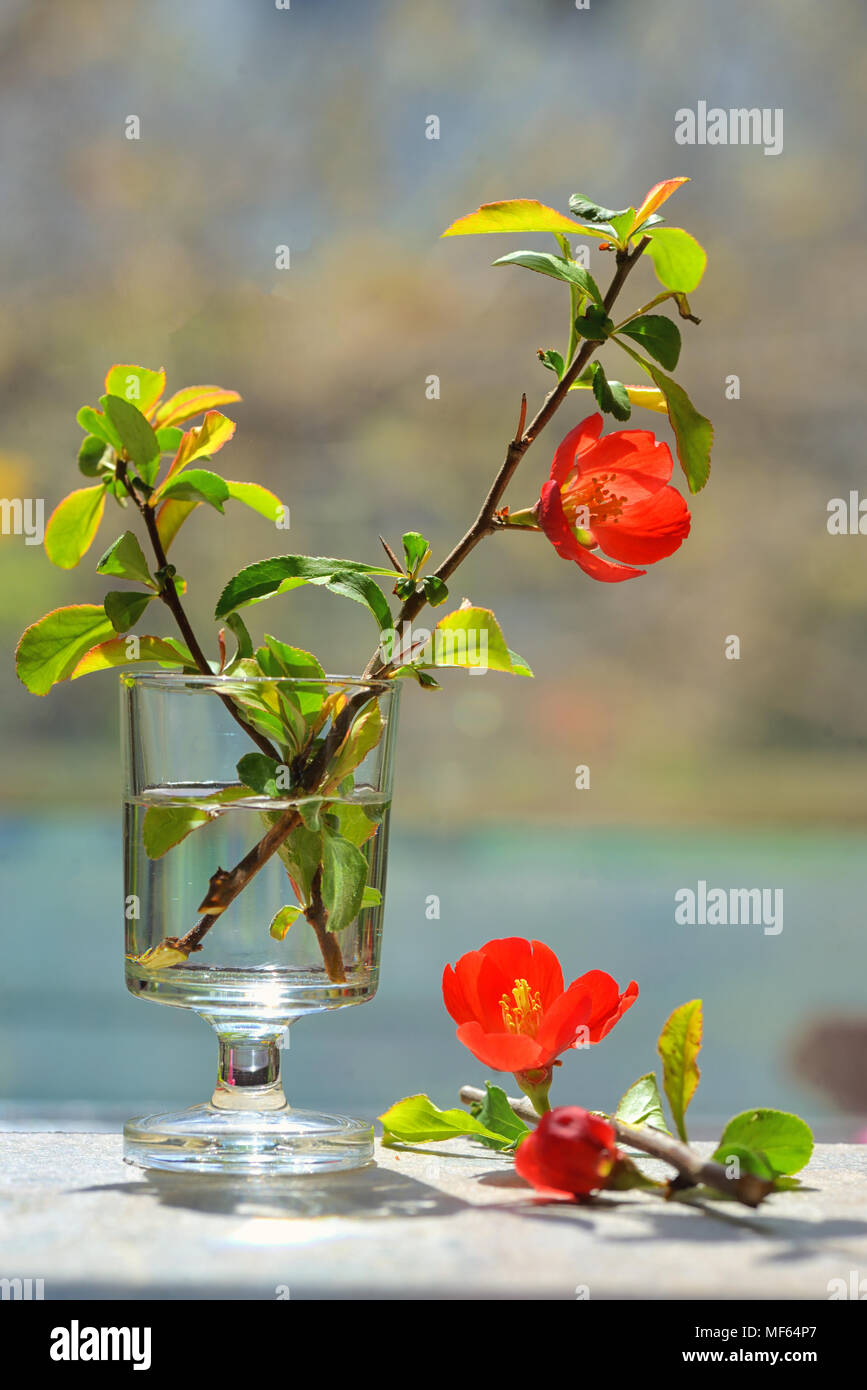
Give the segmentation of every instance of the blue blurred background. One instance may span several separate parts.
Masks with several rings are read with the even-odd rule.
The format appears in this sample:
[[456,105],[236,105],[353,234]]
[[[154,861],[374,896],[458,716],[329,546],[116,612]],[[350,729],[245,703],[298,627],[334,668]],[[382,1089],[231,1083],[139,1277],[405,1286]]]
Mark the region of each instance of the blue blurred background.
[[[327,0],[191,0],[187,5],[7,2],[0,17],[0,405],[0,496],[45,497],[48,510],[78,482],[76,408],[97,398],[110,362],[166,365],[171,387],[211,380],[241,391],[230,475],[268,483],[292,508],[288,549],[378,561],[377,535],[422,529],[440,557],[474,516],[514,428],[522,389],[537,403],[550,385],[535,349],[564,343],[563,287],[537,276],[488,268],[512,239],[438,240],[444,226],[485,200],[528,195],[563,209],[576,190],[615,208],[636,203],[658,178],[691,175],[670,211],[711,253],[677,374],[717,429],[711,486],[694,501],[691,540],[654,572],[625,586],[597,586],[531,538],[491,539],[469,559],[454,593],[491,606],[538,679],[447,677],[445,693],[404,692],[381,992],[374,1004],[297,1027],[286,1067],[291,1099],[376,1114],[400,1094],[426,1089],[444,1106],[480,1070],[456,1043],[438,991],[443,964],[497,934],[537,935],[558,949],[568,979],[596,966],[641,984],[641,1000],[600,1048],[567,1060],[559,1096],[606,1109],[653,1060],[659,1026],[683,999],[704,996],[707,1044],[695,1113],[705,1127],[752,1103],[797,1107],[832,1137],[851,1137],[867,1110],[863,929],[865,539],[827,534],[827,501],[860,486],[865,405],[856,385],[865,264],[862,117],[867,80],[867,19],[860,1],[595,0],[581,12],[568,0],[413,3]],[[0,536],[3,748],[0,835],[0,1117],[124,1115],[146,1105],[201,1100],[211,1089],[215,1046],[199,1019],[134,1001],[123,992],[116,680],[94,677],[36,700],[17,684],[10,655],[20,630],[52,606],[102,598],[94,560],[111,538],[110,525],[75,575],[53,570],[40,549]],[[280,549],[261,517],[193,515],[176,547],[196,626],[205,634],[221,583],[245,563]],[[363,667],[373,633],[357,606],[304,590],[268,605],[268,630],[317,652],[331,671]],[[702,878],[712,886],[784,889],[784,929],[676,926],[673,894]],[[676,145],[674,112],[697,104],[784,108],[784,150]],[[546,475],[560,423],[531,451],[507,500],[526,506]],[[639,268],[630,305],[656,292],[649,268]],[[635,422],[670,439],[664,416],[635,414]],[[564,428],[585,414],[582,395],[559,416]],[[606,256],[591,243],[590,270],[605,282]],[[724,659],[727,635],[741,637],[741,660]],[[576,765],[590,765],[590,790],[575,790]],[[427,895],[441,897],[441,919],[425,918]],[[277,246],[290,246],[291,269],[275,269]],[[740,399],[725,399],[725,378],[739,375]],[[129,115],[140,117],[140,140],[124,137]],[[440,139],[425,138],[429,115],[439,116]]]

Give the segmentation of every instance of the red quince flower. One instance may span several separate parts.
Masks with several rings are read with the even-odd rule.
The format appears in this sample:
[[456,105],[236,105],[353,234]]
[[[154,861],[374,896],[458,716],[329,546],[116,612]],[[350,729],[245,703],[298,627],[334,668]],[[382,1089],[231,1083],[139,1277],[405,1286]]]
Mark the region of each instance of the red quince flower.
[[[620,430],[600,439],[603,423],[601,414],[594,414],[570,431],[555,452],[549,480],[544,484],[535,511],[540,526],[562,558],[576,562],[589,576],[604,582],[620,582],[646,573],[631,566],[649,564],[673,553],[690,532],[690,512],[681,494],[668,483],[674,466],[669,449],[649,431]],[[622,564],[613,564],[593,552],[597,547]]]
[[587,1195],[605,1185],[619,1155],[615,1142],[615,1130],[607,1121],[576,1106],[554,1108],[542,1116],[536,1129],[530,1132],[520,1144],[515,1157],[515,1168],[518,1174],[544,1195],[561,1197]]
[[565,1050],[600,1041],[638,997],[638,986],[633,980],[622,994],[613,978],[601,970],[592,970],[565,987],[562,969],[554,952],[543,943],[517,938],[496,939],[461,957],[454,967],[446,966],[443,977],[444,1006],[458,1025],[457,1037],[487,1068],[517,1074],[549,1072],[554,1062]]

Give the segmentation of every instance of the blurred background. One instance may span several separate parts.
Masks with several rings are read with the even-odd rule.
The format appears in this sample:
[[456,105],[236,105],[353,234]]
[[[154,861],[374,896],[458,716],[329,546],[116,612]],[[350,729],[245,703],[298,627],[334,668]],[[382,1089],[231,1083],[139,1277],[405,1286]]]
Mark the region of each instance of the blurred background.
[[[692,176],[665,212],[699,238],[711,255],[677,375],[717,429],[711,485],[693,501],[693,535],[676,555],[628,586],[597,586],[534,537],[491,538],[467,562],[451,594],[491,606],[538,679],[445,677],[443,693],[404,690],[381,993],[374,1004],[295,1029],[286,1078],[292,1100],[377,1114],[399,1095],[425,1089],[444,1107],[479,1069],[457,1044],[438,989],[443,964],[495,935],[537,935],[559,950],[567,979],[596,967],[641,985],[641,1000],[600,1049],[567,1061],[558,1096],[605,1109],[655,1060],[655,1036],[675,1005],[701,994],[707,1010],[703,1081],[693,1107],[700,1129],[754,1103],[800,1109],[827,1138],[852,1138],[867,1114],[864,921],[866,539],[827,534],[827,502],[862,485],[865,407],[859,381],[865,289],[863,110],[867,84],[867,18],[860,0],[653,0],[615,0],[479,1],[219,0],[110,4],[103,0],[5,0],[0,17],[0,403],[0,496],[46,498],[46,514],[78,482],[76,409],[97,399],[113,361],[166,366],[170,388],[210,381],[241,391],[236,438],[218,462],[229,476],[265,482],[292,508],[288,536],[241,509],[191,517],[171,557],[191,580],[188,609],[205,635],[221,584],[245,563],[281,550],[380,561],[377,536],[421,529],[440,558],[474,517],[516,423],[522,389],[535,407],[552,383],[535,349],[565,345],[565,292],[555,281],[488,265],[519,243],[503,236],[439,241],[443,228],[484,201],[526,195],[565,210],[574,191],[613,207],[634,206],[659,178]],[[111,1123],[145,1105],[199,1101],[211,1092],[215,1045],[198,1018],[137,1002],[123,992],[117,679],[96,676],[34,699],[17,683],[11,654],[20,631],[52,606],[102,599],[95,561],[120,528],[112,516],[77,573],[60,572],[19,536],[0,536],[3,743],[0,836],[0,1115],[9,1125],[51,1116]],[[251,626],[315,650],[330,671],[360,670],[376,634],[360,607],[304,589],[251,612]],[[784,149],[677,146],[674,112],[697,104],[784,109]],[[783,889],[785,928],[676,926],[673,894],[703,878],[710,886]],[[532,504],[559,436],[591,407],[575,395],[524,462],[507,501]],[[649,264],[636,270],[623,303],[636,307],[657,292]],[[666,418],[636,411],[632,421],[670,439]],[[588,237],[591,272],[606,284],[607,258]],[[590,766],[590,789],[575,789],[576,766]],[[740,660],[725,659],[727,636],[740,637]],[[277,247],[290,247],[290,269],[276,269]],[[425,917],[430,894],[440,897],[440,919]]]

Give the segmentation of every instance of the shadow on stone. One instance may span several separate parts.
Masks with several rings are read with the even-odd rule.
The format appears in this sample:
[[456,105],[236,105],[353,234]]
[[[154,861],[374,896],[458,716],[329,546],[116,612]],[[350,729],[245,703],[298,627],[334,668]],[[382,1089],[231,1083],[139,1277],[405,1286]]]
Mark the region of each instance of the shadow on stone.
[[203,1213],[258,1217],[309,1219],[333,1216],[351,1216],[357,1219],[447,1216],[465,1209],[467,1204],[416,1179],[370,1163],[365,1169],[329,1175],[275,1178],[235,1178],[215,1175],[171,1173],[153,1170],[143,1174],[141,1181],[102,1185],[76,1190],[80,1192],[121,1192],[124,1196],[149,1198],[164,1206]]

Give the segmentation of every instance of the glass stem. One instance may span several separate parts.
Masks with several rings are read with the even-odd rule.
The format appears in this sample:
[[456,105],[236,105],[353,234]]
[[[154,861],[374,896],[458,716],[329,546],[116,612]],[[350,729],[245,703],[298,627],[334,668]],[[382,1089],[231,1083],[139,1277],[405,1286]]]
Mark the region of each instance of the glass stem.
[[287,1105],[281,1079],[281,1054],[282,1034],[252,1038],[248,1035],[218,1029],[219,1047],[218,1077],[211,1104],[220,1109],[260,1111],[286,1109]]

